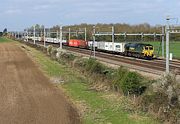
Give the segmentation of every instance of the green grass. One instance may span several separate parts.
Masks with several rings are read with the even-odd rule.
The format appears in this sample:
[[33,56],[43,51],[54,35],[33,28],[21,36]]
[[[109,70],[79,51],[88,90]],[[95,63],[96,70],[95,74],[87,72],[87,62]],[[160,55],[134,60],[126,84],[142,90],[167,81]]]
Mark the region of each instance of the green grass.
[[107,95],[110,93],[97,92],[89,90],[88,91],[88,87],[86,84],[82,84],[77,82],[78,83],[69,83],[69,84],[64,86],[64,88],[68,90],[68,91],[74,99],[82,101],[86,101],[87,105],[91,107],[90,113],[88,113],[84,119],[84,123],[86,124],[90,124],[109,123],[107,122],[114,124],[154,124],[158,122],[154,121],[143,114],[138,113],[138,119],[134,119],[129,117],[134,115],[130,112],[125,111],[123,105],[120,104],[122,103],[116,103],[116,101],[113,102],[113,101],[103,98],[102,96]]
[[0,37],[0,43],[10,42],[14,41],[12,40],[4,37]]
[[143,113],[141,113],[137,114],[136,119],[130,117],[134,115],[132,112],[128,112],[124,110],[124,105],[130,104],[128,103],[122,104],[122,103],[115,100],[111,100],[103,97],[105,95],[111,95],[111,93],[95,92],[97,91],[91,90],[89,89],[89,85],[87,79],[75,70],[64,65],[62,65],[57,62],[52,60],[41,52],[38,51],[32,48],[28,47],[29,51],[30,49],[30,54],[34,57],[39,64],[43,71],[44,71],[51,77],[61,77],[64,79],[65,83],[58,86],[64,89],[65,89],[66,93],[75,101],[84,102],[88,109],[85,114],[82,120],[84,124],[156,124],[157,122]]
[[[180,42],[178,42],[170,41],[170,53],[173,53],[173,57],[176,58],[180,59]],[[153,42],[144,42],[147,43],[152,44],[155,48],[155,54],[158,55],[158,50],[159,52],[159,56],[163,55],[162,54],[162,52],[161,48],[162,50],[160,42],[155,42],[151,41]],[[160,51],[159,49],[160,46]]]

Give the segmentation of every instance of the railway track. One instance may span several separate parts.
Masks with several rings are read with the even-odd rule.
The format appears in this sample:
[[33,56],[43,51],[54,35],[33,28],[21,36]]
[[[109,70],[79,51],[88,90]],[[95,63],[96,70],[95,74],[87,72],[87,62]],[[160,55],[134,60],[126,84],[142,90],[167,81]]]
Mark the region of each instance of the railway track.
[[[101,51],[96,51],[96,57],[101,58],[101,61],[105,61],[104,62],[108,61],[108,63],[120,66],[122,66],[126,65],[130,68],[137,70],[138,70],[154,74],[163,74],[161,73],[165,72],[165,60],[162,59],[148,60],[139,59],[135,58],[122,56],[108,53],[100,52]],[[70,47],[64,46],[64,48],[70,51],[78,53],[83,54],[90,56],[94,53],[90,51],[92,50],[73,48],[75,47]],[[170,70],[172,71],[176,70],[176,72],[179,76],[180,74],[180,61],[170,61]],[[45,44],[48,45],[53,45],[55,47],[59,47],[59,44],[47,43]],[[44,43],[42,42],[37,42],[39,41],[35,42],[42,45]],[[127,65],[131,65],[131,67],[130,67]],[[32,41],[29,42],[33,43]]]
[[[139,70],[155,74],[160,74],[165,71],[165,64],[162,64],[155,61],[156,62],[149,61],[151,62],[142,60],[128,58],[126,57],[118,57],[114,55],[110,54],[106,54],[101,52],[96,52],[96,57],[98,57],[108,59],[112,61],[121,62],[121,63],[115,65],[117,65],[121,66],[122,64],[123,63],[136,66],[137,67],[132,67],[131,65],[131,68],[138,70]],[[86,49],[70,48],[66,48],[69,50],[75,52],[82,53],[87,55],[91,55],[91,52],[84,50]],[[170,66],[171,70],[172,71],[176,69],[177,70],[178,68],[178,72],[176,73],[180,74],[180,67],[175,65],[172,65]],[[153,70],[159,72],[152,72]],[[113,64],[115,63],[113,62],[109,62]],[[143,67],[144,69],[144,70],[142,69]],[[141,68],[138,68],[139,67]]]

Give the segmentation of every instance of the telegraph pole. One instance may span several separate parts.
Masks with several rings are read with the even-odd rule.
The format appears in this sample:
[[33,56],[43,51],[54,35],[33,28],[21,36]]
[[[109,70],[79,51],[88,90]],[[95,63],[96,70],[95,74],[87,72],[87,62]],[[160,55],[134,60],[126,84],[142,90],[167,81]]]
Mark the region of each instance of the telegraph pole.
[[23,32],[23,39],[25,42],[25,29]]
[[43,29],[41,29],[40,33],[41,41],[43,37]]
[[85,27],[85,41],[87,41],[87,29]]
[[62,49],[62,37],[63,33],[62,30],[62,26],[60,26],[60,49]]
[[114,30],[114,26],[112,26],[112,39],[113,51],[115,50],[114,47],[115,35]]
[[170,33],[173,33],[171,34],[176,33],[180,33],[180,30],[177,28],[178,29],[174,28],[170,28],[169,20],[172,19],[176,19],[176,25],[178,22],[178,18],[170,18],[169,16],[165,19],[167,20],[166,31],[166,73],[169,74],[170,70],[170,65],[169,67],[170,62],[168,61],[170,61],[169,46]]
[[28,36],[29,38],[28,33],[28,28],[27,31],[27,43],[28,41]]
[[14,32],[14,36],[16,40],[16,32]]
[[69,41],[71,38],[71,28],[69,28]]
[[76,37],[78,37],[78,31],[76,29]]
[[169,18],[165,19],[167,20],[166,31],[166,72],[168,75],[170,71],[169,70],[169,37],[170,31],[169,22],[167,22],[171,19]]
[[24,29],[23,35],[23,39],[25,42],[25,35],[26,33]]
[[51,29],[49,27],[49,38],[51,38]]
[[[56,33],[56,40],[57,42],[59,38],[58,34],[59,36],[59,32],[57,28]],[[54,37],[53,40],[54,42]]]
[[18,34],[18,39],[20,39],[19,34],[19,30],[17,34]]
[[59,37],[58,36],[58,30],[57,28],[56,35],[57,41]]
[[144,33],[142,31],[141,36],[141,40],[143,43],[144,39]]
[[96,33],[95,26],[93,26],[93,49],[94,53],[93,51],[94,55],[94,59],[95,57],[95,35]]
[[156,33],[154,31],[154,41],[156,41]]
[[162,28],[162,57],[164,58],[165,57],[164,54],[164,46],[165,34],[165,30],[163,25]]
[[44,47],[46,47],[46,41],[45,40],[46,36],[45,25],[44,28]]
[[127,36],[125,31],[124,35],[124,39],[126,43],[126,38]]
[[34,44],[36,44],[35,36],[36,34],[35,30],[36,32],[35,27],[34,25],[34,33],[33,31],[34,35]]

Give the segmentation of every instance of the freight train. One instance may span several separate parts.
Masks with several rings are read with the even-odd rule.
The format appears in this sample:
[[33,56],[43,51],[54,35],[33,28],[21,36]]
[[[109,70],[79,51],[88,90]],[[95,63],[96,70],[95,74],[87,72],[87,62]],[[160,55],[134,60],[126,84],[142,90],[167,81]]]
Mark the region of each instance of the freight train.
[[[127,43],[121,42],[123,43],[117,42],[113,42],[115,43],[104,41],[94,41],[96,42],[91,41],[87,41],[75,39],[72,39],[68,41],[64,40],[62,41],[63,45],[66,45],[71,47],[75,47],[88,49],[92,49],[94,43],[94,46],[97,51],[101,51],[108,52],[116,54],[121,55],[132,57],[147,59],[153,59],[154,57],[154,48],[153,46],[149,44],[139,43]],[[59,43],[60,41],[58,39],[54,38],[46,38],[45,40],[46,42],[55,43]],[[35,40],[40,41],[42,41],[42,39],[38,37],[36,37]],[[31,40],[34,40],[34,37],[30,37],[27,39]]]

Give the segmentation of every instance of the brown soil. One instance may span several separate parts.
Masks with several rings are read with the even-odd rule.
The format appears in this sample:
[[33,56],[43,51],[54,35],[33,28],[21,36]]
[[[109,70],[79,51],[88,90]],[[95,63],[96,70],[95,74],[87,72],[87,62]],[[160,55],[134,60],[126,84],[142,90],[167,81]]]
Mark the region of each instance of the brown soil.
[[24,53],[22,49],[17,46],[13,43],[2,43],[0,46],[0,124],[79,124],[80,122],[79,117],[76,111],[67,101],[63,95],[63,93],[52,84],[50,83],[49,79],[45,76],[43,74],[38,68],[32,60]]

